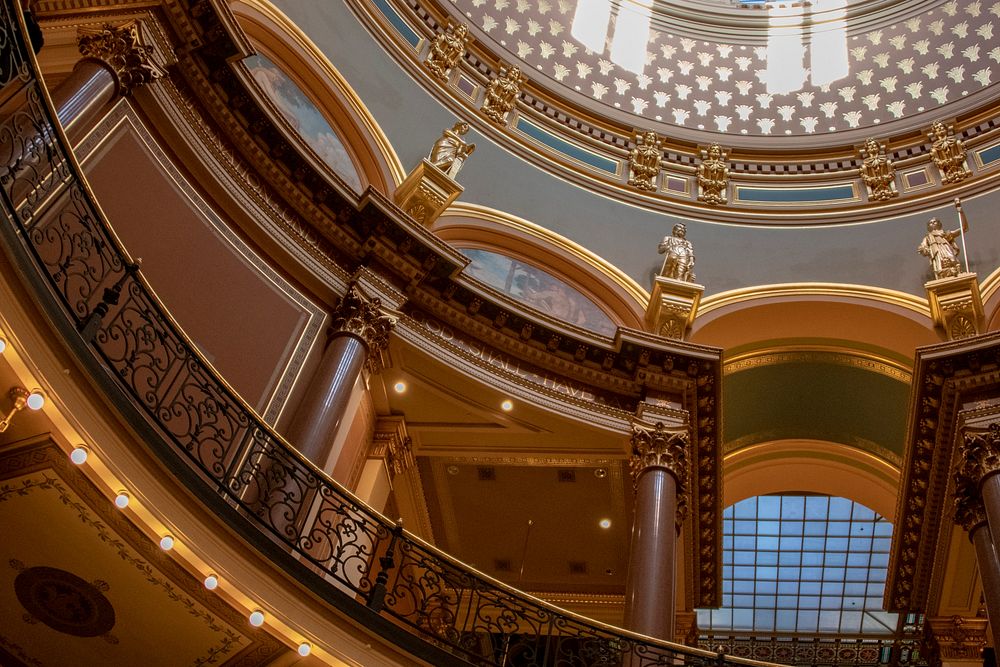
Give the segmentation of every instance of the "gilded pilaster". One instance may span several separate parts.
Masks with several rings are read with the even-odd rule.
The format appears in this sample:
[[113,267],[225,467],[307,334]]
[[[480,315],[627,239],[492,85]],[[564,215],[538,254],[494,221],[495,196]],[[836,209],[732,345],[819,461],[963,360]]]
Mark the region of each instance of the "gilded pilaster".
[[400,418],[393,419],[383,418],[377,422],[374,429],[371,448],[369,454],[370,458],[383,458],[386,463],[386,467],[392,477],[404,474],[415,465],[412,450],[412,441],[407,433],[405,422]]
[[368,299],[363,296],[354,282],[348,288],[338,307],[332,312],[330,329],[331,335],[348,334],[360,339],[364,344],[367,350],[366,366],[370,372],[377,373],[382,367],[382,353],[388,343],[388,337],[395,324],[395,319],[381,314],[381,302],[379,298]]
[[153,60],[153,49],[144,44],[141,21],[134,20],[116,26],[108,23],[99,28],[79,28],[77,42],[80,53],[85,57],[100,61],[112,71],[115,77],[119,93],[124,96],[129,96],[137,87],[150,83],[164,75],[164,70]]

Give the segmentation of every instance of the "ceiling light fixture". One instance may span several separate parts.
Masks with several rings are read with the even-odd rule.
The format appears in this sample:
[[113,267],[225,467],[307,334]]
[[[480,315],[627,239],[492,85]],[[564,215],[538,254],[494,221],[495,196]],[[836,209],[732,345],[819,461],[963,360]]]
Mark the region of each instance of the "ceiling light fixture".
[[599,520],[599,526],[603,529],[609,529],[611,526],[611,520],[607,518],[606,518]]
[[265,620],[265,616],[264,612],[259,610],[254,610],[249,616],[249,623],[254,627],[258,627],[262,626]]
[[218,587],[219,583],[218,577],[213,574],[209,574],[204,580],[204,585],[207,590],[214,590]]
[[0,337],[0,353],[2,353],[5,351],[7,344],[6,340],[2,337]]
[[117,508],[122,509],[126,508],[128,505],[130,500],[129,495],[126,491],[122,490],[123,491],[119,491],[114,500],[114,503]]
[[599,479],[604,479],[608,474],[606,468],[596,468],[594,471],[594,476]]
[[162,550],[167,551],[171,550],[174,547],[175,541],[173,537],[169,535],[164,535],[160,540],[159,545]]
[[407,387],[405,383],[401,381],[395,383],[394,388],[395,392],[400,394],[405,392]]
[[70,452],[70,458],[73,463],[77,465],[81,465],[85,463],[89,457],[89,453],[86,447],[82,445],[78,445]]
[[0,421],[0,433],[6,431],[15,415],[26,407],[32,410],[39,410],[44,404],[44,397],[39,390],[29,391],[23,387],[16,386],[11,388],[8,394],[13,402],[11,409]]
[[509,399],[505,399],[501,404],[501,409],[507,412],[511,411],[513,408],[513,401]]
[[297,650],[299,655],[303,657],[310,655],[311,651],[311,644],[307,642],[303,642],[299,644]]

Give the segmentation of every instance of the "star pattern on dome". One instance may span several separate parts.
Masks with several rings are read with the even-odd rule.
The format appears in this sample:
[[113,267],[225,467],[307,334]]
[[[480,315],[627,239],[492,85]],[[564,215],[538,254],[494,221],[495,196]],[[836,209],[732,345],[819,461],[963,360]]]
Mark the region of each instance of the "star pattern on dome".
[[845,75],[817,86],[809,68],[811,51],[830,57],[819,42],[810,43],[809,34],[802,37],[801,85],[789,91],[774,90],[767,46],[701,41],[664,32],[655,25],[650,28],[641,71],[630,71],[613,58],[617,16],[609,15],[602,52],[594,51],[573,37],[573,22],[579,0],[542,0],[534,4],[523,0],[452,0],[464,15],[524,63],[524,72],[547,76],[591,99],[650,120],[719,133],[753,135],[809,135],[874,126],[940,107],[991,86],[1000,68],[1000,46],[994,44],[994,30],[1000,22],[1000,1],[961,3],[951,0],[899,23],[855,35],[846,23],[843,52]]

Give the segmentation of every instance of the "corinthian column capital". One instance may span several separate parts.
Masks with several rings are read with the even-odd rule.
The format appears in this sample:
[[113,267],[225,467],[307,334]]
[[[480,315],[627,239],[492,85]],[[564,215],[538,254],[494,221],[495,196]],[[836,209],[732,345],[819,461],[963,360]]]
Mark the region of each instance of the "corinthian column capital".
[[955,471],[956,484],[954,493],[955,507],[955,522],[970,534],[979,526],[987,522],[985,510],[979,488],[978,480],[971,476],[967,466],[961,465]]
[[152,59],[153,49],[143,43],[142,24],[138,21],[130,21],[117,26],[107,23],[99,28],[79,28],[77,35],[78,48],[81,54],[86,57],[98,60],[110,69],[114,74],[120,94],[127,96],[135,89],[163,76],[165,71]]
[[986,477],[1000,472],[1000,421],[989,424],[987,428],[976,428],[968,427],[962,430],[962,440],[960,446],[960,453],[963,459],[963,467],[971,477],[976,486],[980,486]]
[[364,343],[368,353],[367,365],[372,372],[379,370],[381,353],[387,345],[389,335],[395,324],[395,319],[381,313],[381,301],[377,298],[368,299],[363,296],[355,283],[351,283],[341,301],[332,314],[330,331],[331,335],[344,334],[353,335]]
[[679,486],[683,485],[688,475],[688,457],[687,453],[689,434],[687,427],[668,427],[658,421],[653,428],[633,424],[631,437],[632,453],[630,464],[633,474],[637,474],[650,467],[666,468],[677,479]]

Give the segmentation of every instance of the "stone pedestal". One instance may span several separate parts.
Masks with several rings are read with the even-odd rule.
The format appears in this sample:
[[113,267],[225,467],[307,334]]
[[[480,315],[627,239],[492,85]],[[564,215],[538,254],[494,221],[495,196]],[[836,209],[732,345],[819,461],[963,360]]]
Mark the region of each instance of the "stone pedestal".
[[645,323],[648,331],[665,337],[682,340],[693,323],[701,297],[704,291],[704,286],[693,283],[657,276],[645,315]]
[[465,189],[428,160],[424,158],[397,189],[394,198],[396,204],[419,223],[429,227],[441,214]]
[[984,313],[979,284],[976,274],[964,273],[955,277],[943,278],[930,281],[925,284],[934,325],[945,340],[957,340],[980,334],[984,331]]

